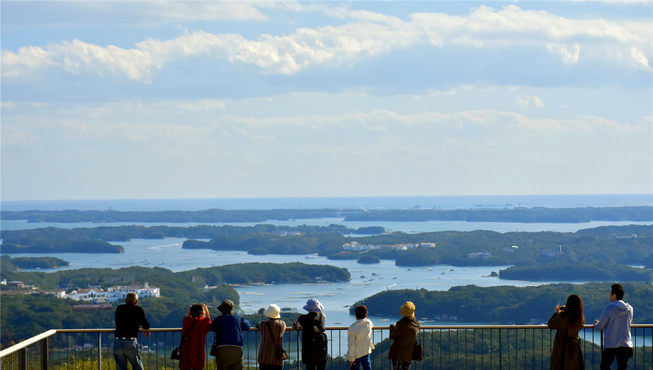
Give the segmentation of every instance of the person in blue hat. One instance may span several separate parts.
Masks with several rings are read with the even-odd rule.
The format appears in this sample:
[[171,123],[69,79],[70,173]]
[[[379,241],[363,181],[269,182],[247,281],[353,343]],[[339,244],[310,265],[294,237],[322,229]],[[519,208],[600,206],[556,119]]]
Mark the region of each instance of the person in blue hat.
[[306,366],[306,370],[325,370],[328,353],[327,352],[327,346],[328,340],[325,332],[326,318],[323,305],[315,298],[310,298],[303,308],[309,313],[299,316],[297,320],[292,326],[302,331],[302,361]]

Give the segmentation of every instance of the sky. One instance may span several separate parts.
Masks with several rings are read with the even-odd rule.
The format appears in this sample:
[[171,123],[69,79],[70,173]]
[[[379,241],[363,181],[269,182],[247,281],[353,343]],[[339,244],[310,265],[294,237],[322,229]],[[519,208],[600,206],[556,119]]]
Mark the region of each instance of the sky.
[[289,197],[544,194],[653,194],[653,4],[649,1],[512,1],[508,2],[418,1],[281,2],[277,1],[1,1],[1,200]]

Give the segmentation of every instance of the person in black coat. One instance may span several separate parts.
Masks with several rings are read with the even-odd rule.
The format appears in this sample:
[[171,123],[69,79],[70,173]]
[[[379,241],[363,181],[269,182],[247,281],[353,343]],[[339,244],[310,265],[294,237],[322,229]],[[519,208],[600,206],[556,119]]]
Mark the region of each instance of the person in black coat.
[[313,298],[308,300],[303,308],[309,313],[299,316],[293,326],[298,329],[302,330],[302,361],[306,366],[306,370],[323,370],[326,368],[327,354],[327,337],[325,332],[326,318],[323,311],[324,307],[317,299]]

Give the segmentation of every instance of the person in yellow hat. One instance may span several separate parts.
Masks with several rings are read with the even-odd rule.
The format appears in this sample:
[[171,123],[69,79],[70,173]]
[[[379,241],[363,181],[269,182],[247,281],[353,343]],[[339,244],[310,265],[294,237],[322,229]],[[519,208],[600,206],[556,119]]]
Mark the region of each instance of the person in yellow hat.
[[412,361],[413,351],[417,341],[417,337],[419,332],[420,324],[415,317],[415,306],[413,302],[407,301],[398,308],[402,318],[394,324],[390,324],[390,339],[392,340],[389,351],[389,357],[392,362],[393,370],[408,370]]

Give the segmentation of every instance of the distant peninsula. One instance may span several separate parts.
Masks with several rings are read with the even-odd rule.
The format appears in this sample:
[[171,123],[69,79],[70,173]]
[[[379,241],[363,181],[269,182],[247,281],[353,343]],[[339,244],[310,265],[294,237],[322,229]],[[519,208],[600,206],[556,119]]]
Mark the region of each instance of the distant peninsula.
[[576,223],[594,221],[635,221],[640,222],[653,221],[653,206],[629,206],[623,207],[533,208],[517,207],[494,209],[477,208],[473,209],[398,209],[376,210],[350,209],[285,209],[263,210],[235,210],[213,209],[194,211],[181,211],[177,210],[163,211],[66,210],[56,211],[37,210],[17,211],[1,211],[0,218],[7,220],[26,220],[30,222],[91,222],[95,223],[122,222],[153,222],[186,223],[190,222],[207,223],[242,222],[264,222],[270,220],[289,220],[329,218],[341,218],[347,221],[448,221],[533,223],[538,222],[563,223]]

